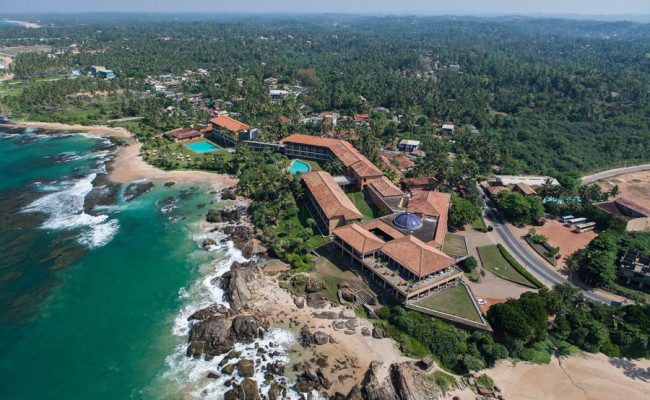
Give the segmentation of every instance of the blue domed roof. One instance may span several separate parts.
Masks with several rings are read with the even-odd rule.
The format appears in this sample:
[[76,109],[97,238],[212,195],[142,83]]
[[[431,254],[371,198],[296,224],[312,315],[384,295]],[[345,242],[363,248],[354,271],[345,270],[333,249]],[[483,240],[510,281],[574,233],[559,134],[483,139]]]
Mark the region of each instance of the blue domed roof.
[[393,223],[398,227],[404,229],[412,230],[420,228],[422,225],[420,218],[414,214],[406,212],[399,215],[394,219]]

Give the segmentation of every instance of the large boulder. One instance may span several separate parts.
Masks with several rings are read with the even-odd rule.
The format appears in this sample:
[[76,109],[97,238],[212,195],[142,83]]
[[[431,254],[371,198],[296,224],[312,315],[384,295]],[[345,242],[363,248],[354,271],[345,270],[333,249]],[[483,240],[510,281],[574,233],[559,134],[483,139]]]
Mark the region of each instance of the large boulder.
[[206,359],[210,359],[217,355],[226,353],[233,349],[234,343],[230,335],[225,317],[221,316],[211,316],[193,325],[190,332],[189,341],[190,343],[187,350],[187,356],[198,358],[203,354],[205,354]]
[[213,223],[232,222],[230,223],[238,222],[243,214],[241,210],[237,208],[233,209],[224,209],[220,210],[210,209],[206,217],[206,221]]
[[255,372],[255,363],[253,360],[243,359],[238,361],[238,371],[240,376],[243,377],[253,377]]
[[[363,382],[364,382],[361,392],[365,395],[363,398],[369,400],[430,400],[442,398],[442,392],[428,381],[422,371],[414,366],[412,362],[395,363],[390,365],[389,372],[389,376],[379,381],[381,363],[373,361],[370,365]],[[354,388],[347,397],[350,399],[357,399]]]
[[236,200],[235,188],[230,187],[222,190],[220,194],[221,194],[221,200]]
[[383,339],[384,337],[383,331],[381,329],[378,325],[374,325],[373,328],[372,333],[372,337],[378,339]]
[[308,393],[312,391],[315,387],[317,383],[309,380],[305,380],[297,383],[296,384],[294,388],[300,393]]
[[418,364],[424,370],[428,370],[433,366],[434,362],[434,361],[431,355],[427,355],[420,360]]
[[322,289],[321,285],[316,282],[312,281],[314,280],[309,279],[308,283],[306,284],[305,291],[308,293],[314,293],[319,291]]
[[325,344],[329,342],[329,337],[326,333],[321,331],[318,331],[313,334],[313,343],[317,345],[321,345]]
[[261,294],[261,290],[265,283],[265,276],[260,266],[255,261],[249,261],[244,263],[234,262],[231,267],[231,270],[222,276],[221,287],[225,290],[227,299],[232,309],[236,311],[248,308],[252,301],[256,300]]
[[306,297],[307,305],[312,308],[320,309],[325,307],[327,305],[328,301],[319,293],[309,293]]
[[237,341],[252,340],[256,338],[262,338],[264,335],[265,329],[261,322],[255,317],[247,315],[239,315],[233,319],[233,321],[229,331],[230,337]]

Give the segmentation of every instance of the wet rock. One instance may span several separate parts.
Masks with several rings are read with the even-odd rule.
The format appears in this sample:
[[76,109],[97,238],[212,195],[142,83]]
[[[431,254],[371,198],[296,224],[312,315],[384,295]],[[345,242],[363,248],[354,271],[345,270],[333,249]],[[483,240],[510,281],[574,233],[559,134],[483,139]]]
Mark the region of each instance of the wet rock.
[[191,329],[189,338],[190,344],[187,350],[187,355],[198,359],[202,353],[211,357],[229,352],[233,348],[234,344],[229,332],[225,318],[221,316],[211,316],[193,325]]
[[236,209],[224,209],[220,210],[210,209],[208,212],[206,219],[207,222],[218,223],[227,222],[234,223],[239,221],[243,213],[240,209],[234,208]]
[[239,400],[239,387],[238,387],[231,389],[224,394],[224,400]]
[[372,337],[376,339],[383,339],[384,337],[383,331],[381,329],[378,325],[374,325],[372,333]]
[[254,371],[255,364],[253,360],[252,360],[243,359],[238,361],[237,366],[238,364],[238,371],[240,376],[243,377],[253,377],[254,375],[255,369]]
[[222,306],[216,304],[200,310],[195,312],[187,318],[188,321],[197,320],[203,320],[211,316],[217,315],[217,314],[221,313]]
[[279,385],[276,382],[272,382],[269,390],[268,395],[269,400],[276,400],[280,398],[281,397],[279,397],[281,393]]
[[[90,215],[99,215],[101,211],[95,209],[99,207],[105,207],[117,204],[119,193],[122,185],[109,183],[97,186],[96,184],[98,177],[93,182],[94,187],[92,189],[84,198],[84,212]],[[98,174],[97,177],[103,176],[105,174]]]
[[234,262],[230,271],[225,273],[222,277],[221,286],[226,292],[226,296],[233,310],[247,309],[250,304],[260,296],[261,290],[265,283],[265,276],[260,266],[255,261],[250,261],[244,263]]
[[363,327],[361,330],[361,334],[366,337],[370,336],[371,335],[371,331],[366,327]]
[[238,341],[248,340],[252,340],[256,338],[263,338],[265,330],[263,325],[256,317],[247,315],[240,315],[235,317],[230,328],[230,337]]
[[224,200],[236,200],[235,188],[227,188],[221,191],[221,199]]
[[202,245],[205,250],[209,250],[211,246],[217,246],[217,242],[213,239],[209,238],[207,238],[203,241],[203,245]]
[[223,367],[222,367],[221,371],[229,375],[232,375],[234,371],[236,364],[232,363],[234,364],[228,364]]
[[275,362],[267,364],[266,368],[268,372],[274,375],[284,375],[285,373],[285,364],[280,361],[276,360]]
[[318,378],[318,382],[321,387],[326,390],[329,390],[331,386],[331,382],[324,375],[324,374],[320,368],[316,371]]
[[173,181],[169,181],[167,182],[163,185],[166,188],[168,188],[173,186],[177,183]]
[[130,201],[134,200],[142,195],[152,189],[154,185],[153,182],[147,181],[141,182],[134,182],[128,185],[124,192],[123,196],[126,201]]
[[215,372],[212,371],[208,373],[207,378],[214,379],[219,379],[221,375]]

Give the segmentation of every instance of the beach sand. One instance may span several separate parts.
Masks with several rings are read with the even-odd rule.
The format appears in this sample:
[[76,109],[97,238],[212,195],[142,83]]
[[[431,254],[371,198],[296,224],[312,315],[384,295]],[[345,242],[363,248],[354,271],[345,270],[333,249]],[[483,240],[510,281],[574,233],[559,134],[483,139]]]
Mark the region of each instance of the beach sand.
[[112,127],[100,125],[70,125],[59,123],[16,121],[8,126],[27,128],[37,128],[76,132],[82,132],[90,136],[99,137],[117,137],[129,139],[127,145],[119,148],[115,159],[110,162],[109,169],[109,178],[115,182],[122,183],[145,179],[210,184],[218,184],[222,186],[233,186],[238,182],[237,178],[226,175],[201,171],[165,171],[145,163],[139,153],[143,143],[138,142],[134,135],[125,128],[121,127]]

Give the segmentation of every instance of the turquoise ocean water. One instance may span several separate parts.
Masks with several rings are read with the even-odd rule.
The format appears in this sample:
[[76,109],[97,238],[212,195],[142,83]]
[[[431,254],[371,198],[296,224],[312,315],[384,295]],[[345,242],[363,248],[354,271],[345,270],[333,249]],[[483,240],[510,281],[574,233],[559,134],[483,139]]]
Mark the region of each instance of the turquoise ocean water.
[[[0,129],[0,141],[0,330],[0,399],[173,399],[187,397],[220,398],[224,390],[220,382],[205,380],[205,374],[218,363],[184,358],[188,327],[186,319],[193,311],[221,300],[223,293],[214,284],[214,279],[228,270],[232,260],[244,260],[229,242],[206,251],[200,246],[205,236],[220,239],[220,232],[209,233],[200,226],[208,209],[222,207],[212,187],[193,187],[178,184],[167,189],[158,181],[152,190],[128,203],[120,195],[116,204],[90,214],[83,210],[84,198],[96,173],[104,171],[109,149],[107,141],[76,135],[41,135],[33,131]],[[292,336],[276,330],[268,338],[279,343],[291,342]]]

